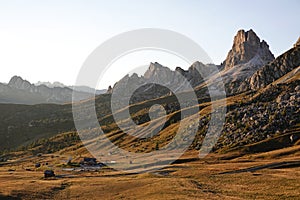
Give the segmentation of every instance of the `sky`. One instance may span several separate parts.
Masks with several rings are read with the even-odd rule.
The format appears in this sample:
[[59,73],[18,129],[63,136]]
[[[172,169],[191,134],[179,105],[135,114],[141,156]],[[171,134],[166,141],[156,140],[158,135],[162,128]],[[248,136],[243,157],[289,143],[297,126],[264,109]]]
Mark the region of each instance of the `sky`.
[[[232,45],[234,35],[240,29],[253,29],[261,39],[266,40],[275,57],[292,47],[300,35],[300,0],[255,0],[251,1],[225,0],[212,0],[208,1],[194,0],[100,0],[45,0],[41,1],[37,0],[0,0],[0,82],[7,83],[13,75],[18,75],[33,83],[40,81],[58,81],[68,85],[74,85],[78,73],[83,63],[93,50],[105,41],[116,35],[128,31],[143,28],[157,28],[171,30],[183,34],[196,42],[204,49],[215,64],[221,63],[225,58]],[[126,74],[127,67],[139,64],[147,64],[151,62],[158,62],[171,68],[178,66],[187,69],[189,64],[170,55],[150,54],[137,54],[125,59],[123,63],[119,60],[99,84],[97,88],[107,88]],[[135,63],[136,59],[143,63]]]

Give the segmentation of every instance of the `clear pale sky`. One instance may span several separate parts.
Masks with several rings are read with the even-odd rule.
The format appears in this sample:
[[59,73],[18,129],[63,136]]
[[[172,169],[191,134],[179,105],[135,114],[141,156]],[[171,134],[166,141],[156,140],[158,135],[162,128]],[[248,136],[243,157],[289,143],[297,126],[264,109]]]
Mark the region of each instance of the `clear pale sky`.
[[[34,83],[38,81],[58,81],[68,85],[72,85],[82,64],[89,54],[100,44],[111,37],[123,32],[141,28],[158,28],[169,29],[185,35],[198,43],[208,54],[216,65],[224,60],[228,51],[231,47],[234,35],[240,29],[253,29],[261,39],[266,40],[270,46],[271,51],[277,56],[292,47],[300,35],[300,0],[256,0],[252,1],[216,0],[205,1],[197,0],[108,0],[99,1],[85,0],[80,1],[72,0],[34,0],[20,1],[14,0],[0,1],[0,82],[8,82],[12,76],[18,75]],[[175,66],[184,65],[175,59],[170,62],[165,61],[161,64]],[[108,78],[111,84],[124,74]],[[155,57],[152,61],[161,62]],[[107,84],[99,87],[106,88]],[[189,66],[181,66],[185,69]]]

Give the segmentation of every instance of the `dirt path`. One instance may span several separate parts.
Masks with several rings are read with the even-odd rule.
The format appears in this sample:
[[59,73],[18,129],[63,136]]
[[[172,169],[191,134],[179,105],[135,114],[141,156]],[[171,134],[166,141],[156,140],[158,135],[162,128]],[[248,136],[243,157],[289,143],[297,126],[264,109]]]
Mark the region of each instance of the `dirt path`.
[[269,169],[276,169],[285,168],[300,167],[300,161],[286,161],[282,162],[278,162],[262,165],[257,166],[253,167],[245,168],[246,169],[235,170],[226,172],[222,172],[218,174],[231,174],[247,172],[255,172],[255,171],[268,168]]

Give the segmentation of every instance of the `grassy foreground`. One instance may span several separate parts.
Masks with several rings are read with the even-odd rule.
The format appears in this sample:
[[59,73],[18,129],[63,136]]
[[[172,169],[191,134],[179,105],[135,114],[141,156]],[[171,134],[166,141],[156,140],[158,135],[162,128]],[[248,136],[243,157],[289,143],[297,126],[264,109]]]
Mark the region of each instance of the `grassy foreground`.
[[[300,170],[298,161],[300,160],[300,145],[264,153],[245,155],[241,157],[234,158],[237,152],[220,155],[212,154],[201,160],[190,159],[197,158],[197,151],[191,151],[185,154],[181,159],[183,162],[179,164],[174,164],[164,169],[148,173],[138,174],[127,174],[109,169],[103,169],[95,172],[63,171],[63,168],[58,164],[67,160],[67,156],[62,154],[46,154],[39,157],[32,156],[19,158],[9,161],[0,167],[0,199],[299,199],[300,195]],[[43,170],[50,167],[54,169],[57,176],[56,178],[48,179],[43,179]],[[41,168],[34,168],[34,163],[38,161],[43,164]],[[245,171],[236,171],[241,169]],[[47,162],[48,165],[43,165]]]

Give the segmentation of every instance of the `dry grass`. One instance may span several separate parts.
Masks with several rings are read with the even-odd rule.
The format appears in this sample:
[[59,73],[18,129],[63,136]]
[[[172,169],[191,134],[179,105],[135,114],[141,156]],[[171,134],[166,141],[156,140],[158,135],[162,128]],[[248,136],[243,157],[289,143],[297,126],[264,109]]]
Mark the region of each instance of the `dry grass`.
[[[299,199],[300,193],[300,167],[276,169],[265,169],[252,172],[248,172],[227,174],[220,174],[218,173],[283,161],[296,160],[300,161],[300,156],[297,152],[286,156],[276,156],[283,152],[294,151],[300,147],[298,146],[286,149],[269,152],[267,156],[263,153],[253,155],[249,155],[227,160],[232,154],[222,155],[211,155],[202,160],[194,161],[190,160],[197,157],[198,152],[192,151],[185,154],[181,159],[192,162],[184,162],[180,164],[174,164],[162,170],[150,173],[138,174],[126,174],[119,172],[109,170],[96,172],[66,172],[57,167],[55,163],[62,162],[69,156],[66,155],[55,155],[51,160],[51,155],[45,155],[39,158],[33,157],[9,164],[0,167],[0,197],[12,197],[26,199]],[[50,180],[44,180],[42,170],[35,170],[33,164],[38,161],[42,163],[49,162],[49,166],[51,166],[60,177]],[[34,171],[26,171],[25,168],[29,168]],[[8,169],[13,169],[17,171],[8,171]]]

